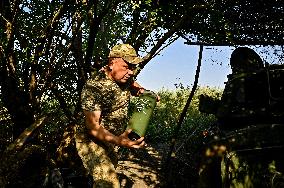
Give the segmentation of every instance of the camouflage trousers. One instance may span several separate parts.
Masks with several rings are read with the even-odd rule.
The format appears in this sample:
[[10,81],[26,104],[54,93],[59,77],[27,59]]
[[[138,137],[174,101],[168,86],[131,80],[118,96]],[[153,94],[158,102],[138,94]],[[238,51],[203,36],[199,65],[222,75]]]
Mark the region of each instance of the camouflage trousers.
[[94,181],[94,187],[99,188],[119,188],[120,186],[119,180],[117,175],[115,171],[117,164],[117,155],[114,150],[114,146],[100,141],[95,140],[89,136],[85,128],[80,126],[79,125],[76,129],[75,137],[76,147],[79,155],[82,161],[84,166],[87,170],[89,174],[93,177]]

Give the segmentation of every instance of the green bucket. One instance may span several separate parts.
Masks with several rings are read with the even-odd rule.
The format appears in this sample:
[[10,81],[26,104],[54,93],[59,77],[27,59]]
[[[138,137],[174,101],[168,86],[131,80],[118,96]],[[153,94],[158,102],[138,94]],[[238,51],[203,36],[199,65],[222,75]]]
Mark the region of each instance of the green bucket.
[[150,119],[152,115],[157,102],[157,95],[153,92],[148,90],[144,90],[144,92],[139,96],[134,108],[134,111],[128,123],[127,129],[132,129],[132,132],[127,136],[132,140],[136,140],[145,135],[149,122]]

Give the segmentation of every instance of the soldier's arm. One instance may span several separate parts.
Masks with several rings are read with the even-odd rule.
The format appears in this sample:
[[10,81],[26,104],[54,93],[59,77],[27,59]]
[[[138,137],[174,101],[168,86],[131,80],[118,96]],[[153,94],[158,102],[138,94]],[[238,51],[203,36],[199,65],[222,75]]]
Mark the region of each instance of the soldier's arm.
[[145,145],[144,138],[143,136],[139,139],[135,141],[130,140],[127,135],[132,131],[130,130],[125,131],[122,135],[116,136],[107,130],[102,126],[100,124],[101,111],[88,111],[84,110],[84,112],[86,119],[86,125],[89,131],[89,133],[97,139],[103,141],[113,143],[113,144],[125,147],[132,148],[140,148],[144,146]]

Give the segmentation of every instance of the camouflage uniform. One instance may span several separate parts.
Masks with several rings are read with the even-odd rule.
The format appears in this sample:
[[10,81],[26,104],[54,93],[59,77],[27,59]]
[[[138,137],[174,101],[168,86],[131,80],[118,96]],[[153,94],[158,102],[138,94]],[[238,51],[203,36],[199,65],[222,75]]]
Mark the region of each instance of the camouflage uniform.
[[[121,135],[125,130],[128,120],[128,108],[130,96],[129,84],[125,84],[125,88],[120,86],[106,75],[104,71],[100,71],[97,75],[88,80],[82,91],[81,97],[82,103],[82,109],[88,111],[101,111],[100,125],[116,136]],[[85,126],[78,126],[76,132],[76,147],[84,165],[90,175],[92,175],[95,182],[95,187],[120,187],[119,181],[116,173],[115,172],[115,168],[117,164],[117,155],[114,149],[114,145],[109,143],[103,142],[96,139],[87,133]],[[121,57],[127,62],[135,66],[142,60],[138,57],[133,47],[127,44],[120,44],[113,47],[109,54],[108,58],[114,58]]]
[[[115,135],[118,136],[124,132],[126,124],[128,120],[128,115],[127,117],[130,94],[127,88],[121,88],[112,80],[107,77],[104,72],[99,72],[98,75],[88,80],[82,91],[82,108],[87,111],[101,111],[101,120],[100,125]],[[85,167],[93,177],[98,188],[100,184],[104,187],[119,187],[119,182],[115,170],[117,163],[117,157],[112,144],[96,140],[87,133],[85,126],[78,126],[76,133],[76,147]]]

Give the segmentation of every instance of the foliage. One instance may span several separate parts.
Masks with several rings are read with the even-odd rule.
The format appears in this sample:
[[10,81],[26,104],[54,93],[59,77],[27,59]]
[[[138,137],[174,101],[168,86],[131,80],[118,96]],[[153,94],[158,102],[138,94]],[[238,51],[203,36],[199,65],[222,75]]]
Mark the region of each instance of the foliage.
[[[234,20],[229,20],[229,14],[236,15],[253,15],[254,11],[266,18],[270,18],[267,12],[274,6],[273,15],[283,8],[279,3],[266,3],[268,10],[258,9],[251,9],[255,6],[261,8],[262,1],[254,4],[243,1],[238,1],[234,3],[225,1],[186,1],[182,0],[174,1],[163,0],[159,1],[154,0],[140,1],[127,0],[87,1],[83,0],[47,1],[26,0],[22,1],[15,0],[1,2],[0,34],[1,38],[0,46],[1,70],[0,78],[2,103],[8,110],[14,125],[15,135],[31,124],[41,114],[45,113],[42,99],[57,100],[68,120],[73,122],[80,110],[80,92],[85,81],[94,69],[98,69],[106,63],[106,56],[110,47],[119,42],[131,43],[136,49],[145,54],[144,61],[141,65],[141,69],[161,50],[175,40],[181,35],[188,40],[192,37],[200,41],[208,41],[212,44],[228,37],[223,37],[224,30],[216,31],[216,28],[227,28],[228,22],[238,29],[232,34],[242,36],[241,31],[246,31],[247,25],[242,25],[234,24],[237,20],[234,16]],[[271,28],[272,37],[278,37],[281,30],[278,20],[275,27]],[[265,19],[260,27],[267,26]],[[248,21],[248,26],[255,25]],[[277,25],[278,32],[274,32]]]
[[[283,2],[278,0],[266,1],[260,1],[256,2],[252,1],[242,0],[235,1],[221,0],[185,1],[187,0],[170,1],[164,0],[159,3],[163,5],[163,9],[168,10],[169,14],[165,20],[168,27],[177,20],[183,16],[187,16],[187,23],[184,24],[180,31],[181,35],[188,40],[189,43],[215,45],[283,45],[283,29],[284,31],[283,22]],[[172,12],[170,10],[179,10]]]
[[69,121],[75,121],[77,114],[80,110],[80,92],[86,80],[92,72],[98,70],[105,64],[109,48],[115,44],[123,42],[132,44],[136,49],[146,53],[145,63],[141,64],[141,68],[168,42],[176,39],[175,33],[178,29],[179,24],[171,30],[163,30],[161,26],[161,16],[157,13],[158,7],[151,7],[151,1],[139,2],[126,0],[122,1],[113,0],[103,1],[66,0],[62,1],[45,1],[27,0],[21,1],[16,0],[1,2],[0,33],[1,38],[0,45],[0,57],[1,61],[0,68],[1,74],[0,78],[1,96],[3,104],[7,109],[14,124],[14,135],[18,136],[21,131],[35,121],[41,114],[45,114],[45,103],[46,99],[57,102]]
[[[149,128],[147,132],[147,139],[156,142],[160,142],[169,141],[173,135],[173,131],[176,125],[181,112],[182,111],[190,92],[190,87],[185,88],[182,84],[178,85],[176,90],[172,91],[168,90],[162,90],[157,93],[161,98],[161,100],[155,109],[152,117],[150,123]],[[202,94],[206,94],[215,98],[221,98],[221,89],[217,88],[199,87],[193,99],[182,126],[179,139],[182,140],[186,139],[186,138],[198,129],[197,134],[205,130],[215,121],[215,117],[211,115],[205,114],[199,112],[198,107],[199,101],[198,96]]]
[[13,138],[12,133],[12,125],[13,125],[11,121],[11,117],[10,117],[8,112],[6,108],[5,109],[0,99],[0,131],[1,135],[0,140],[0,152],[4,150],[7,145],[12,142]]
[[[88,76],[105,65],[109,48],[115,44],[123,42],[133,45],[136,50],[145,53],[144,61],[140,66],[140,71],[156,55],[180,36],[191,42],[193,38],[197,42],[236,44],[231,36],[239,36],[243,39],[251,38],[250,43],[257,41],[266,44],[278,42],[283,43],[283,7],[276,0],[265,4],[267,9],[263,10],[262,1],[258,3],[250,3],[245,0],[241,0],[234,3],[230,1],[212,1],[180,0],[176,1],[160,0],[148,0],[144,1],[128,0],[99,0],[95,1],[83,0],[52,0],[48,1],[28,0],[15,0],[0,2],[0,65],[1,111],[2,115],[2,106],[8,110],[4,112],[5,117],[9,117],[8,121],[1,121],[1,138],[9,137],[9,142],[16,139],[24,130],[43,116],[49,117],[43,129],[38,132],[41,138],[51,140],[56,136],[55,131],[80,120],[80,92]],[[185,92],[184,87],[172,94],[168,91],[161,91],[160,95],[169,100],[162,103],[156,114],[163,114],[153,118],[150,129],[157,133],[156,135],[149,134],[150,139],[168,138],[174,126],[183,105]],[[207,124],[207,120],[200,114],[194,111],[195,102],[194,101],[183,126],[184,133],[189,132],[196,126],[194,122],[198,120],[200,124]],[[252,30],[256,16],[249,20],[245,19],[237,20],[239,14],[244,18],[252,18],[251,15],[260,15],[262,23],[257,22],[258,29]],[[269,22],[272,16],[274,22]],[[192,119],[195,115],[200,118]],[[233,20],[228,19],[233,15]],[[260,28],[265,28],[262,33]],[[273,13],[270,17],[271,8]],[[248,21],[245,26],[244,21]]]
[[109,48],[115,44],[123,42],[132,44],[136,50],[145,52],[144,63],[141,64],[141,69],[162,49],[176,39],[176,34],[185,19],[179,21],[171,28],[163,29],[163,22],[161,12],[158,12],[159,7],[152,6],[153,1],[146,1],[140,2],[129,0],[109,0],[105,1],[65,0],[40,1],[34,0],[1,1],[0,6],[0,57],[1,61],[0,68],[0,75],[1,101],[11,118],[11,123],[5,123],[1,128],[1,137],[8,131],[10,138],[9,142],[15,140],[26,128],[30,127],[43,116],[47,117],[43,124],[35,130],[26,135],[24,140],[31,141],[35,140],[46,149],[57,142],[65,126],[72,125],[80,120],[80,93],[85,82],[91,73],[96,71],[105,65]]

